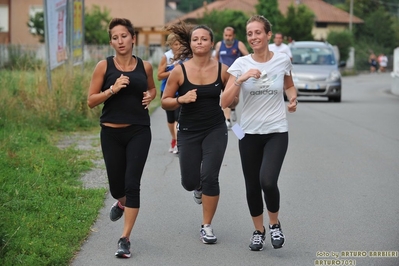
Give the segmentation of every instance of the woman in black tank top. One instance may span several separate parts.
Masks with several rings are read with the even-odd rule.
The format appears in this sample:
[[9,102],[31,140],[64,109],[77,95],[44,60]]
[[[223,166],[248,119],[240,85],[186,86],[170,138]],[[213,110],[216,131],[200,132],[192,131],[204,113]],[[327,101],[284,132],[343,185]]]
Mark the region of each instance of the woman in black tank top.
[[[192,191],[195,202],[203,206],[203,216],[200,231],[200,238],[204,244],[216,243],[217,239],[213,232],[211,225],[218,203],[220,190],[218,178],[227,144],[227,130],[223,112],[220,106],[220,95],[229,77],[226,65],[222,64],[211,58],[211,51],[214,45],[212,29],[202,25],[193,28],[183,23],[170,26],[168,30],[176,35],[183,47],[177,55],[176,59],[184,60],[189,59],[182,64],[176,66],[169,76],[162,98],[162,107],[166,110],[173,110],[181,107],[178,125],[177,143],[178,147],[182,186],[188,191]],[[175,97],[176,91],[179,96]]]
[[129,238],[140,208],[140,183],[143,170],[146,162],[151,141],[150,119],[147,107],[156,96],[156,92],[151,64],[132,55],[135,38],[135,32],[132,24],[128,19],[114,18],[109,24],[108,30],[111,44],[117,54],[99,62],[94,70],[88,94],[88,104],[90,108],[103,104],[102,114],[100,119],[101,127],[101,145],[107,173],[111,195],[117,200],[110,209],[110,220],[115,221],[120,219],[123,214],[125,215],[123,231],[118,243],[118,249],[114,256],[128,259],[131,255]]

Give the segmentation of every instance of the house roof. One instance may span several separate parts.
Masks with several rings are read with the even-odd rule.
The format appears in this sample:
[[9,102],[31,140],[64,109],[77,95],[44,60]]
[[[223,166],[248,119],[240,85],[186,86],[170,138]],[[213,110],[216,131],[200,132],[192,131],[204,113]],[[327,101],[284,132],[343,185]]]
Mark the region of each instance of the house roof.
[[[350,14],[336,7],[321,0],[278,0],[279,9],[282,14],[286,14],[289,5],[305,4],[315,15],[315,22],[324,23],[343,23],[348,24],[350,21]],[[221,11],[227,9],[240,10],[248,14],[255,14],[256,12],[255,5],[258,4],[258,0],[218,0],[208,4],[204,1],[204,6],[186,14],[168,23],[169,24],[178,22],[180,20],[189,21],[196,20],[203,17],[205,13],[214,10]],[[352,19],[352,23],[363,23],[363,20],[353,15]]]

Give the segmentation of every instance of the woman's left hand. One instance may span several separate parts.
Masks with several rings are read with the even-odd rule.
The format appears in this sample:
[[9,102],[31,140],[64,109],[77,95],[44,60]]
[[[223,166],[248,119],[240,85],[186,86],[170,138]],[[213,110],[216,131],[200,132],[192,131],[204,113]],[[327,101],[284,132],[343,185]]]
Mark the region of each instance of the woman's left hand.
[[296,111],[298,102],[296,98],[295,96],[295,98],[291,98],[289,101],[288,106],[287,104],[288,110],[291,113]]
[[145,107],[145,109],[148,109],[149,105],[152,100],[151,94],[147,91],[145,92],[143,92],[143,96],[142,105],[146,106]]

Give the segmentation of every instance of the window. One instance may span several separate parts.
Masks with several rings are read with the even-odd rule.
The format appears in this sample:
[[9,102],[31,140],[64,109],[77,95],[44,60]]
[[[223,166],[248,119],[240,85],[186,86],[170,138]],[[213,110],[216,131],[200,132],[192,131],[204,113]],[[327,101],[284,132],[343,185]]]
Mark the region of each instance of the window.
[[8,26],[9,19],[9,15],[8,17],[9,10],[8,5],[0,5],[0,32],[8,32],[9,30],[9,24]]

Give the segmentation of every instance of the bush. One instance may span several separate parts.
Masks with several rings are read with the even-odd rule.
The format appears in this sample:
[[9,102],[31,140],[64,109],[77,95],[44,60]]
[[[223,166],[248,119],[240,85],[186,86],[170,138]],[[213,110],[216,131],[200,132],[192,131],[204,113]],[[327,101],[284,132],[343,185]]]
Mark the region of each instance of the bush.
[[335,31],[331,31],[328,35],[327,38],[327,42],[338,47],[340,54],[340,61],[346,61],[349,57],[350,46],[351,47],[352,47],[354,43],[354,39],[353,35],[350,31],[346,30],[344,31],[339,32]]

